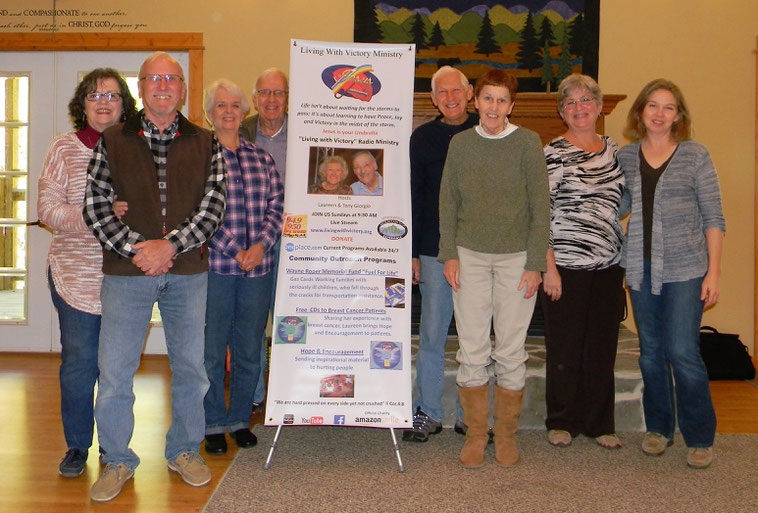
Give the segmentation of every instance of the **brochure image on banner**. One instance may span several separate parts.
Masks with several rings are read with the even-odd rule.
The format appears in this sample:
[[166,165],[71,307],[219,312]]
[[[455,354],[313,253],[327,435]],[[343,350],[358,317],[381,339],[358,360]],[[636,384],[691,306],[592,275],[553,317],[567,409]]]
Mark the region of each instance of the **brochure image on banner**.
[[274,343],[278,344],[282,343],[291,344],[306,344],[306,339],[307,317],[301,316],[276,317]]
[[402,343],[398,342],[379,341],[377,342],[371,342],[371,363],[370,368],[375,369],[381,369],[402,370]]
[[398,278],[385,278],[385,307],[404,308],[405,304],[405,280]]
[[278,274],[266,418],[266,425],[338,425],[404,428],[412,427],[409,287],[411,282],[411,222],[409,140],[411,132],[415,46],[409,45],[334,43],[293,40],[291,46],[285,211]]

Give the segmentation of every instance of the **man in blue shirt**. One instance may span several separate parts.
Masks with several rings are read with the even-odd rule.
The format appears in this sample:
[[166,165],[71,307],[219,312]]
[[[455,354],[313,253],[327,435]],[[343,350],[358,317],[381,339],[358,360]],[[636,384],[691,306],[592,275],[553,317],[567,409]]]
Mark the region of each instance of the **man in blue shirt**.
[[[414,399],[415,416],[412,428],[402,433],[405,441],[426,442],[429,436],[441,432],[444,412],[442,404],[444,376],[444,355],[448,331],[453,313],[452,291],[443,274],[443,265],[437,261],[439,241],[439,195],[441,178],[451,138],[456,134],[478,124],[478,115],[467,112],[467,105],[473,95],[473,89],[462,72],[449,66],[444,66],[433,75],[431,99],[442,115],[414,130],[410,142],[412,218],[412,270],[414,283],[419,284],[422,300],[422,313],[419,331],[420,342],[416,360],[416,382],[418,395]],[[456,423],[456,431],[464,430],[461,422],[460,428]]]
[[287,115],[288,83],[287,76],[277,68],[268,68],[257,79],[253,93],[253,104],[258,113],[243,120],[240,130],[240,135],[249,141],[268,152],[273,158],[282,183],[285,184],[286,162],[287,125]]
[[352,161],[353,171],[358,180],[350,185],[354,195],[362,195],[381,196],[383,193],[383,177],[378,171],[378,166],[374,155],[368,151],[360,151],[354,155]]
[[[285,185],[287,136],[287,117],[288,81],[287,77],[280,69],[272,67],[265,70],[257,79],[253,93],[253,104],[258,113],[243,120],[240,130],[240,135],[257,146],[270,154],[274,160],[276,169],[283,189]],[[265,341],[262,345],[260,375],[253,398],[253,414],[263,410],[265,395],[265,375],[268,351]],[[273,284],[269,308],[273,316],[280,249],[280,240],[273,246]]]

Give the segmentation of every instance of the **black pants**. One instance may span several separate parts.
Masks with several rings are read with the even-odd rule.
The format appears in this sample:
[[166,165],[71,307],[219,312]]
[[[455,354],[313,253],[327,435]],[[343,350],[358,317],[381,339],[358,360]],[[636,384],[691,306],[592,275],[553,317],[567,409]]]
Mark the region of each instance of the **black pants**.
[[614,368],[618,342],[619,323],[623,314],[625,295],[622,285],[623,269],[617,265],[601,270],[576,270],[558,267],[562,282],[562,295],[558,301],[552,301],[541,287],[539,293],[545,318],[546,334],[546,399],[547,411],[546,426],[548,430],[557,429],[568,431],[573,437],[582,434],[592,437],[615,433],[614,411],[615,401]]

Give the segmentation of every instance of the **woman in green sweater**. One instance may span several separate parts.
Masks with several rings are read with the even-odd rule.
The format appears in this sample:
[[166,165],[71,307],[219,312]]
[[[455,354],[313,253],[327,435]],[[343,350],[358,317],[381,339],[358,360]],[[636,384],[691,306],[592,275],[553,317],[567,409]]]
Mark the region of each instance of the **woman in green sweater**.
[[[504,70],[491,70],[476,81],[475,102],[480,118],[480,124],[453,137],[444,169],[440,192],[440,248],[438,258],[444,265],[444,275],[453,289],[454,310],[459,339],[457,384],[467,430],[466,441],[460,456],[460,464],[469,469],[483,466],[489,426],[489,378],[487,366],[493,359],[496,378],[494,410],[495,463],[505,466],[516,465],[519,460],[515,437],[522,402],[527,355],[524,344],[538,289],[546,264],[550,221],[547,171],[540,138],[536,133],[508,123],[514,104],[518,81]],[[493,348],[490,339],[490,326],[494,319],[495,343]]]

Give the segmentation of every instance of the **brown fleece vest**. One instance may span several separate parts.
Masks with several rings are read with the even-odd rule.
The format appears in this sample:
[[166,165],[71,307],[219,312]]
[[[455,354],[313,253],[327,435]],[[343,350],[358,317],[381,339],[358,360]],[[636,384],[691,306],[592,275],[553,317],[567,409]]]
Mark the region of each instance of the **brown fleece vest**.
[[[141,122],[139,115],[126,123],[109,128],[103,134],[114,191],[119,200],[128,201],[129,208],[122,221],[149,240],[163,238],[163,223],[157,177],[157,170],[153,155],[141,130]],[[211,170],[212,148],[212,137],[210,132],[189,122],[180,113],[178,133],[170,144],[167,156],[167,201],[166,232],[171,231],[191,216],[200,203],[205,193],[205,184]],[[177,256],[170,273],[185,275],[208,271],[208,249],[204,246]],[[111,275],[140,276],[145,275],[131,260],[111,251],[104,250],[103,273]]]

